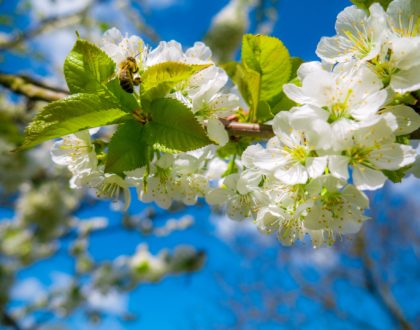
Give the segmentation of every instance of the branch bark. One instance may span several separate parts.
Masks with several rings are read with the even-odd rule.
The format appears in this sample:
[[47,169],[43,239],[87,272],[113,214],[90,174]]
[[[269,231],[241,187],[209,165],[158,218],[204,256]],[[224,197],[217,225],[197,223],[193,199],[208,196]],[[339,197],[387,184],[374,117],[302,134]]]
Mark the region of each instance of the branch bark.
[[[23,75],[18,75],[2,73],[0,71],[0,86],[6,87],[14,92],[22,95],[34,100],[40,100],[49,102],[58,100],[69,95],[68,91],[50,86],[47,85],[30,77]],[[227,130],[230,136],[247,136],[264,139],[270,138],[274,136],[274,133],[271,125],[247,123],[241,123],[224,119],[221,119]],[[410,134],[410,139],[420,139],[420,129]]]
[[47,85],[39,81],[33,79],[24,75],[17,75],[2,73],[0,71],[0,85],[18,94],[24,95],[30,99],[35,100],[47,101],[48,102],[55,101],[65,97],[69,95],[67,91]]

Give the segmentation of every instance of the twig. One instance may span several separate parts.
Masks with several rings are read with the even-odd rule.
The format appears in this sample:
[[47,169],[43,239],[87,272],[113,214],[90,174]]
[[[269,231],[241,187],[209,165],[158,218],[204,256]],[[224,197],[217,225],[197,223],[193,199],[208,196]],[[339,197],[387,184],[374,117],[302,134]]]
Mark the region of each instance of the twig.
[[[0,86],[3,86],[17,93],[25,96],[33,100],[40,100],[49,102],[58,100],[69,95],[67,91],[57,88],[49,86],[32,78],[22,75],[5,74],[0,72]],[[221,119],[222,122],[225,126],[230,136],[247,136],[264,139],[275,136],[271,125],[248,123],[242,123]],[[411,139],[420,139],[420,129],[410,134]]]
[[49,86],[41,82],[35,80],[29,77],[22,75],[17,75],[2,73],[0,71],[0,85],[9,89],[14,92],[25,96],[33,100],[40,100],[49,102],[58,100],[63,98],[69,95],[67,91],[57,88]]

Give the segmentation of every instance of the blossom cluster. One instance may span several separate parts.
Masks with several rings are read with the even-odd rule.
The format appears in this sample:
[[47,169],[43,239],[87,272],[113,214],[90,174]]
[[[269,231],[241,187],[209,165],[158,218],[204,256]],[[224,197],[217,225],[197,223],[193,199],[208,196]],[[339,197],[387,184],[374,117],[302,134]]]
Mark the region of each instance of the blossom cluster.
[[243,173],[230,175],[224,179],[222,186],[211,191],[207,196],[207,201],[211,204],[227,203],[228,215],[238,220],[253,216],[259,229],[264,232],[277,232],[279,240],[287,245],[309,234],[315,247],[324,243],[331,244],[341,235],[358,232],[366,218],[364,211],[368,206],[368,197],[361,191],[381,188],[387,179],[386,171],[397,171],[411,165],[415,161],[416,153],[412,146],[401,143],[401,136],[411,133],[420,126],[420,117],[411,107],[399,104],[398,99],[402,94],[418,90],[420,86],[419,56],[420,52],[419,8],[415,5],[416,1],[396,0],[390,4],[387,13],[378,3],[370,6],[370,15],[354,6],[346,8],[338,17],[336,25],[337,36],[321,39],[317,51],[323,62],[307,62],[298,69],[298,83],[285,85],[283,89],[286,95],[298,105],[291,109],[278,113],[272,123],[275,136],[269,140],[265,146],[253,145],[247,148],[242,156]]
[[126,173],[124,178],[115,174],[104,173],[103,165],[92,137],[97,131],[84,131],[66,137],[54,145],[52,153],[54,162],[67,166],[73,175],[71,182],[72,187],[90,186],[96,188],[98,195],[116,198],[122,190],[126,193],[125,201],[129,203],[129,187],[137,188],[139,199],[145,202],[156,202],[160,207],[169,208],[174,200],[190,205],[195,204],[198,198],[204,197],[209,204],[223,206],[231,219],[242,220],[252,216],[259,230],[265,233],[276,233],[282,244],[289,245],[309,234],[314,246],[333,243],[343,235],[358,232],[367,217],[365,211],[369,205],[369,200],[363,191],[380,189],[389,177],[403,176],[416,160],[416,152],[407,142],[407,135],[420,128],[420,117],[410,105],[411,94],[420,90],[420,7],[417,0],[394,0],[385,11],[381,5],[373,3],[368,13],[352,5],[338,15],[336,26],[337,36],[322,38],[316,51],[322,61],[303,63],[298,70],[296,80],[283,86],[284,94],[297,105],[280,112],[270,121],[275,136],[263,144],[251,144],[228,164],[218,156],[217,149],[227,144],[229,137],[220,118],[226,118],[236,113],[243,103],[235,89],[230,87],[227,74],[212,62],[210,49],[200,42],[184,52],[180,44],[174,41],[161,43],[154,49],[149,49],[138,36],[124,37],[115,28],[105,32],[102,48],[118,65],[128,57],[136,58],[140,72],[153,65],[169,61],[191,64],[210,64],[207,68],[193,75],[191,79],[170,91],[168,97],[175,98],[189,107],[200,123],[206,123],[208,136],[216,144],[195,151],[175,154],[156,152],[149,165]]
[[[155,159],[147,166],[126,173],[126,177],[104,172],[104,166],[95,144],[94,137],[102,134],[96,128],[69,135],[54,144],[51,152],[53,161],[68,168],[72,174],[70,185],[73,189],[88,186],[96,189],[98,197],[105,197],[117,200],[123,192],[126,208],[130,203],[130,187],[137,187],[139,199],[144,202],[156,202],[160,207],[169,208],[174,200],[189,205],[195,204],[199,197],[204,197],[208,190],[209,178],[222,175],[227,166],[222,160],[217,160],[214,150],[211,146],[195,151],[177,154],[157,153]],[[210,49],[202,42],[198,42],[184,52],[181,45],[176,41],[162,42],[153,50],[146,47],[142,39],[136,36],[123,37],[117,29],[113,28],[105,32],[103,39],[103,49],[114,61],[118,66],[129,57],[135,58],[141,72],[154,65],[167,62],[177,62],[189,64],[209,64],[207,68],[193,75],[187,84],[180,83],[168,96],[176,99],[189,107],[199,122],[206,123],[208,137],[221,147],[229,141],[229,137],[220,119],[235,113],[240,106],[238,93],[227,86],[228,80],[227,73],[212,62]],[[212,165],[216,161],[216,166]]]

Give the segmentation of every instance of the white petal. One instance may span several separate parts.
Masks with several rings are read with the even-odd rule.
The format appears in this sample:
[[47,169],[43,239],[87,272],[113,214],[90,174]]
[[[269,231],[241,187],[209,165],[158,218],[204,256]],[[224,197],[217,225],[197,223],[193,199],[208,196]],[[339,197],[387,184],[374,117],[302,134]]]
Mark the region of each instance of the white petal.
[[299,87],[294,84],[289,83],[291,84],[286,84],[283,86],[283,90],[287,97],[292,100],[299,104],[312,104],[313,102],[313,98],[305,94],[305,92],[302,87]]
[[392,75],[390,86],[397,92],[403,94],[407,92],[415,91],[420,89],[420,65],[418,65],[413,67],[408,70],[402,70]]
[[305,167],[302,164],[298,163],[286,170],[282,169],[277,169],[274,174],[275,177],[282,182],[286,184],[294,185],[295,184],[302,184],[307,182],[308,178],[308,174]]
[[332,144],[333,148],[337,151],[341,151],[348,148],[352,145],[352,134],[356,127],[354,122],[348,119],[344,118],[334,122],[331,126],[331,138],[333,139]]
[[352,209],[348,210],[344,210],[342,220],[338,219],[336,220],[335,227],[338,232],[342,234],[353,234],[359,232],[361,228],[363,223],[362,220],[366,219],[367,218],[363,216],[359,210],[355,209]]
[[375,170],[369,168],[362,165],[358,165],[353,167],[353,182],[356,187],[361,190],[375,190],[381,188],[384,184],[387,178],[382,172]]
[[290,119],[289,119],[291,115],[289,111],[281,111],[273,118],[272,125],[273,130],[275,134],[279,136],[283,133],[287,135],[291,133],[292,129],[290,125]]
[[223,183],[230,191],[235,192],[236,190],[237,184],[240,177],[241,176],[237,173],[233,173],[235,174],[231,174],[225,177]]
[[328,111],[318,107],[309,105],[305,105],[300,107],[295,107],[290,110],[290,114],[289,120],[292,127],[296,129],[307,129],[308,127],[312,127],[311,123],[315,120],[319,120],[326,121],[328,120],[329,115]]
[[352,185],[348,185],[343,189],[342,194],[346,201],[352,204],[354,204],[363,209],[365,209],[369,207],[369,200],[367,196],[362,192]]
[[314,205],[310,210],[305,218],[304,223],[305,227],[312,230],[316,230],[323,229],[327,228],[332,219],[331,216],[330,212],[324,209],[319,205]]
[[386,13],[392,18],[392,27],[394,28],[394,32],[400,33],[403,35],[407,35],[412,32],[413,22],[413,18],[420,16],[420,2],[417,0],[395,0],[390,3]]
[[[406,37],[404,38],[394,38],[391,42],[392,53],[391,60],[394,62],[395,66],[402,70],[408,70],[415,66],[420,66],[420,59],[418,55],[420,52],[420,37],[410,38]],[[417,22],[413,24],[418,24]]]
[[415,131],[420,128],[420,115],[417,113],[410,107],[403,105],[398,105],[386,109],[386,114],[392,114],[396,121],[396,125],[395,130],[396,135],[403,135],[408,134]]
[[227,202],[227,197],[228,199],[229,194],[227,190],[222,188],[217,188],[213,190],[212,190],[207,193],[205,198],[207,203],[211,205],[222,205]]
[[416,153],[414,149],[410,146],[396,143],[389,144],[383,145],[379,148],[372,151],[369,155],[369,160],[379,169],[396,170],[403,167],[411,164],[415,161]]
[[354,131],[354,139],[356,143],[365,146],[372,146],[391,143],[395,140],[392,129],[384,118],[380,119],[369,126],[362,127]]
[[348,169],[349,159],[349,158],[345,156],[335,155],[330,155],[332,156],[328,156],[328,167],[332,175],[336,177],[347,181],[349,177]]
[[322,156],[324,157],[308,157],[306,161],[306,166],[308,173],[311,178],[315,178],[320,176],[324,173],[327,163],[327,156]]
[[229,200],[227,204],[227,211],[226,209],[227,214],[231,219],[240,221],[250,216],[250,212],[249,205],[244,205],[238,198],[234,198],[230,200]]
[[345,35],[345,33],[350,32],[355,35],[359,35],[357,34],[360,33],[360,25],[358,25],[362,23],[367,19],[367,15],[364,11],[360,9],[355,6],[348,6],[343,11],[338,14],[336,23],[335,28],[337,33]]
[[229,136],[224,126],[220,121],[220,120],[213,118],[212,118],[208,120],[207,128],[207,132],[210,139],[215,142],[219,145],[222,146],[226,145],[229,141]]
[[370,117],[378,112],[378,111],[385,102],[387,98],[387,92],[385,89],[378,92],[371,94],[362,101],[358,106],[354,108],[349,111],[351,115],[355,118],[359,120],[364,120]]
[[174,160],[174,156],[170,154],[163,154],[156,163],[157,166],[163,169],[166,169],[173,165]]
[[208,47],[202,42],[195,42],[193,47],[190,48],[186,50],[186,56],[189,57],[203,61],[210,61],[211,59],[212,53],[209,47]]
[[277,229],[287,216],[287,213],[283,210],[275,206],[268,206],[270,207],[265,207],[259,210],[256,219],[256,224],[259,230],[264,232],[271,233],[272,231]]
[[320,41],[317,46],[316,53],[318,57],[327,62],[333,64],[337,62],[343,62],[349,60],[353,57],[352,53],[348,51],[352,46],[350,42],[345,38],[341,36],[334,37],[322,37]]
[[312,61],[310,62],[302,63],[299,68],[297,72],[297,74],[299,78],[301,81],[309,74],[313,72],[316,72],[320,70],[323,70],[323,65],[321,62],[317,61]]
[[259,159],[260,155],[266,153],[265,149],[259,144],[256,144],[248,146],[242,154],[241,158],[242,164],[246,167],[251,168],[255,166],[254,161]]
[[237,95],[230,93],[218,93],[212,98],[208,106],[213,110],[213,114],[219,117],[226,117],[234,113],[238,109],[240,105],[239,98]]

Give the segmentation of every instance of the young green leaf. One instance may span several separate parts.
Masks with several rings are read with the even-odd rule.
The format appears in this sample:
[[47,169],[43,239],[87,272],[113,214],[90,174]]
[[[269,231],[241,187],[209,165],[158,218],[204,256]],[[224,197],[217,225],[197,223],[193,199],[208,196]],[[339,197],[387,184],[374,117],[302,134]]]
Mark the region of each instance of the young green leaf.
[[357,6],[361,9],[365,10],[367,13],[369,8],[373,3],[380,3],[384,8],[386,10],[388,6],[392,1],[393,0],[350,0],[353,4]]
[[247,69],[244,65],[241,64],[237,66],[236,73],[234,80],[238,87],[241,94],[249,106],[252,113],[252,111],[256,112],[260,98],[260,94],[261,75],[257,72],[251,69]]
[[136,109],[140,107],[133,93],[128,93],[123,90],[120,86],[119,80],[116,78],[110,81],[106,84],[106,88],[110,95],[105,95],[105,97],[110,99],[111,101],[119,104],[122,110],[131,113]]
[[147,125],[150,129],[150,133],[154,142],[172,150],[183,151],[189,151],[203,147],[212,143],[206,134],[205,130],[198,122],[189,108],[177,100],[173,99],[157,99],[152,102],[151,107],[151,120]]
[[142,76],[142,83],[141,88],[142,98],[148,99],[149,101],[158,98],[164,97],[176,85],[191,78],[195,74],[212,65],[210,64],[186,64],[178,62],[164,62],[152,66],[146,70]]
[[258,105],[258,118],[257,118],[259,122],[265,122],[272,119],[274,116],[272,112],[269,104],[265,101],[260,101]]
[[289,80],[290,81],[296,78],[297,76],[297,72],[299,68],[304,62],[304,60],[298,57],[292,57],[290,58],[291,66],[291,74]]
[[67,57],[64,64],[64,73],[69,89],[72,94],[77,93],[103,93],[103,85],[115,74],[115,64],[111,58],[103,51],[101,49],[85,40],[78,39],[75,44],[72,50]]
[[134,120],[130,120],[120,126],[112,137],[108,147],[108,153],[105,167],[105,171],[122,175],[124,171],[129,171],[146,165],[151,158],[150,154],[152,150],[151,146],[148,142],[148,137],[147,128]]
[[39,112],[25,130],[24,142],[17,150],[27,149],[45,141],[70,134],[87,129],[121,122],[131,117],[127,113],[119,109],[117,105],[109,102],[99,96],[92,94],[76,94],[49,104]]
[[291,73],[291,63],[289,54],[287,48],[283,45],[281,41],[276,38],[262,35],[245,35],[243,39],[242,52],[242,62],[246,68],[256,71],[261,75],[260,96],[259,100],[269,102],[272,98],[281,93],[283,84],[289,81]]
[[382,171],[387,178],[394,183],[398,183],[402,181],[402,179],[406,176],[407,172],[411,169],[413,165],[409,165],[401,168],[397,170],[382,170]]

